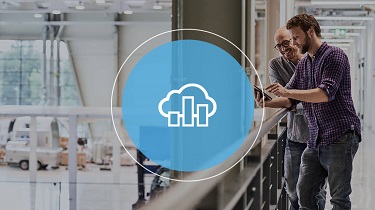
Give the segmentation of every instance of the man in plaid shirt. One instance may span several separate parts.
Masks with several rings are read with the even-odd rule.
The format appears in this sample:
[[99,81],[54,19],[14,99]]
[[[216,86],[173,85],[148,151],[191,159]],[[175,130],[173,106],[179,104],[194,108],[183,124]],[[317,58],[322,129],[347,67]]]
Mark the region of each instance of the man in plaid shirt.
[[298,64],[295,72],[289,83],[284,87],[277,83],[271,84],[266,89],[281,97],[277,98],[274,102],[282,106],[293,109],[298,103],[302,102],[309,126],[310,136],[307,147],[302,155],[300,175],[297,185],[297,191],[301,209],[318,209],[316,195],[328,179],[332,199],[330,201],[334,209],[352,209],[350,200],[351,188],[352,163],[361,139],[360,135],[361,131],[360,121],[355,111],[351,95],[350,65],[347,57],[341,49],[329,45],[321,40],[321,29],[313,15],[301,14],[293,17],[289,20],[286,26],[292,36],[293,44],[297,46],[303,54],[308,52]]
[[[297,183],[299,175],[302,154],[307,146],[307,142],[310,138],[308,123],[303,111],[302,103],[299,103],[295,110],[288,112],[287,127],[287,136],[285,149],[284,162],[285,189],[288,195],[290,203],[290,210],[299,210],[299,203],[297,193]],[[269,78],[272,83],[278,83],[284,86],[289,82],[293,75],[297,64],[304,56],[304,55],[300,53],[298,48],[291,43],[291,36],[285,26],[277,30],[274,36],[275,46],[274,48],[280,52],[281,56],[275,57],[269,61]],[[325,208],[326,192],[324,187],[317,195],[319,209],[322,210]],[[274,100],[268,100],[264,101],[259,99],[257,102],[258,106],[263,107],[269,107],[278,106],[273,104]]]

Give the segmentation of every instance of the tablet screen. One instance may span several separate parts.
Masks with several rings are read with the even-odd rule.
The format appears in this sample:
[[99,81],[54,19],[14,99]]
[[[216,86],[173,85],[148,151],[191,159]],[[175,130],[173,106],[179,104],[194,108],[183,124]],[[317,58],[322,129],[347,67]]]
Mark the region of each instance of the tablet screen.
[[255,92],[259,92],[260,94],[261,99],[263,96],[265,99],[266,100],[272,100],[272,97],[268,94],[264,92],[266,91],[263,91],[258,87],[254,85],[254,90]]

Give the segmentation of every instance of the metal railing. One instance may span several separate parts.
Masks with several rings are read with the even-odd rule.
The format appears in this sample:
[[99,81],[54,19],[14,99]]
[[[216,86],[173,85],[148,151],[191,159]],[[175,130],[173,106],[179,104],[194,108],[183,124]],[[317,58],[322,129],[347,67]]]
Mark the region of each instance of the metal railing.
[[[258,126],[250,132],[246,138],[244,143],[238,151],[223,163],[210,169],[189,174],[184,180],[195,180],[216,175],[236,164],[238,160],[246,154],[245,158],[238,164],[222,175],[202,181],[194,182],[180,182],[173,185],[163,194],[154,200],[148,202],[146,206],[141,209],[150,210],[173,210],[177,209],[181,210],[200,209],[221,209],[225,210],[234,209],[248,209],[252,210],[275,209],[285,210],[289,207],[286,193],[284,189],[283,168],[283,163],[286,135],[285,123],[278,123],[287,113],[287,109],[282,109],[262,123],[262,127]],[[261,137],[268,135],[268,140],[261,141]],[[276,133],[269,133],[277,125]],[[252,144],[253,146],[249,153],[245,154]]]

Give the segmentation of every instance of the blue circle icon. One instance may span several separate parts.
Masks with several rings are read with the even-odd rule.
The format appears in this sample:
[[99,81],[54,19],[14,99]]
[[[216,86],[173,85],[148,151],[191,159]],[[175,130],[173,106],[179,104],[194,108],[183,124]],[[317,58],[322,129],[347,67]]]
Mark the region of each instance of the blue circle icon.
[[131,139],[139,150],[148,158],[156,163],[172,170],[185,171],[196,171],[210,168],[223,162],[238,150],[249,131],[253,121],[254,109],[254,98],[251,85],[243,68],[229,53],[214,45],[206,42],[195,40],[180,40],[166,43],[155,48],[141,58],[132,70],[126,82],[123,93],[122,102],[122,109],[124,124]]

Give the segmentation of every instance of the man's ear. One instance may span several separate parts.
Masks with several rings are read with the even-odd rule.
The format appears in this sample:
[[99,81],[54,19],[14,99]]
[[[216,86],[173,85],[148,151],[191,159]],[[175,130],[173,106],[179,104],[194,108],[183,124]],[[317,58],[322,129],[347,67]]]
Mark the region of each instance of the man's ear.
[[310,27],[308,31],[308,34],[310,35],[310,39],[313,35],[313,33],[315,33],[314,29],[312,28],[314,27]]

